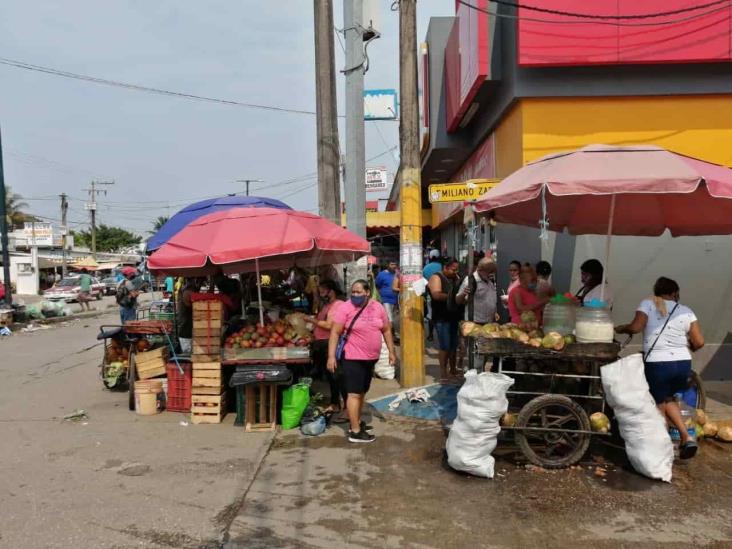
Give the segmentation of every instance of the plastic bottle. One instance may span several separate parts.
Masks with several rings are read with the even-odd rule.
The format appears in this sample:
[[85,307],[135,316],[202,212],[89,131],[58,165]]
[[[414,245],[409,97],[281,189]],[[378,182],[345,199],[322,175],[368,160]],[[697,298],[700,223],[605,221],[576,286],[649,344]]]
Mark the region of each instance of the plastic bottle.
[[[680,409],[682,419],[686,427],[688,434],[694,439],[696,439],[695,419],[696,413],[694,409],[684,402],[681,393],[675,395],[675,399]],[[674,426],[669,427],[669,433],[673,441],[676,442],[680,441],[680,431]]]

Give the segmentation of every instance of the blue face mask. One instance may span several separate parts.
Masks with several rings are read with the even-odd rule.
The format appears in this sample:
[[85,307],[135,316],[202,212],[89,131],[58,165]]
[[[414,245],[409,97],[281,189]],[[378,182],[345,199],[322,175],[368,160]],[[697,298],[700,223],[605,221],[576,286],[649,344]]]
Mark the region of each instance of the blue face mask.
[[362,306],[365,302],[367,297],[366,295],[360,295],[358,296],[352,295],[350,299],[352,304],[357,307],[358,307]]

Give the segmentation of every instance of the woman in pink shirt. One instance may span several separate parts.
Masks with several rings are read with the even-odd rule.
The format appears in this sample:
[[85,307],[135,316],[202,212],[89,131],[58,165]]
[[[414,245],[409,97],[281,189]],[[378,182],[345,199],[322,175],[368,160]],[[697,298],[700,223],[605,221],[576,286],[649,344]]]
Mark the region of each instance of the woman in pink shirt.
[[326,410],[336,412],[341,411],[341,395],[345,403],[345,394],[342,390],[334,373],[327,370],[328,342],[334,316],[340,305],[344,303],[339,297],[340,292],[337,283],[331,280],[322,280],[317,287],[319,302],[322,306],[317,315],[308,318],[314,325],[314,340],[311,346],[311,352],[313,363],[317,372],[324,375],[330,385],[330,404]]
[[[390,323],[383,305],[377,301],[370,299],[370,287],[366,280],[357,280],[352,284],[350,301],[343,303],[334,314],[329,341],[327,369],[331,372],[339,371],[343,388],[347,394],[346,406],[350,423],[348,438],[350,442],[371,442],[376,438],[367,431],[371,430],[361,419],[364,397],[370,387],[374,366],[380,355],[383,338],[388,348],[390,364],[395,364],[396,358]],[[342,333],[347,340],[341,357],[336,358],[336,352]]]

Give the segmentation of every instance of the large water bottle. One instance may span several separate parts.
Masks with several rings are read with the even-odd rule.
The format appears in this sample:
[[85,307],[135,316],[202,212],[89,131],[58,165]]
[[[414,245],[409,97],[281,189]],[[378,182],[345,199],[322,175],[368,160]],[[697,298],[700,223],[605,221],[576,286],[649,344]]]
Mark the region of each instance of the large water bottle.
[[[686,427],[688,434],[694,439],[696,439],[696,428],[695,430],[696,413],[695,409],[689,406],[683,399],[681,393],[675,395],[675,399],[680,409],[682,420]],[[680,432],[675,426],[671,426],[669,431],[672,441],[676,442],[680,441]]]

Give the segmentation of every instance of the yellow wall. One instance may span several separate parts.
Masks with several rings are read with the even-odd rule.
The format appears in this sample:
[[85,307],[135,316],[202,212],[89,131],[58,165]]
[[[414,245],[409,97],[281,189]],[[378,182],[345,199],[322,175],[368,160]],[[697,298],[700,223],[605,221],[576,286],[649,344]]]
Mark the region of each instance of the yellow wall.
[[496,161],[496,172],[495,177],[500,178],[504,178],[524,165],[524,158],[522,145],[523,135],[523,105],[519,102],[509,111],[508,115],[504,117],[498,126],[495,131],[496,143],[495,147]]
[[573,98],[528,99],[522,101],[523,145],[523,161],[527,162],[554,152],[574,149],[589,144],[599,143],[615,145],[654,144],[670,150],[732,167],[732,96],[675,96],[669,97]]

